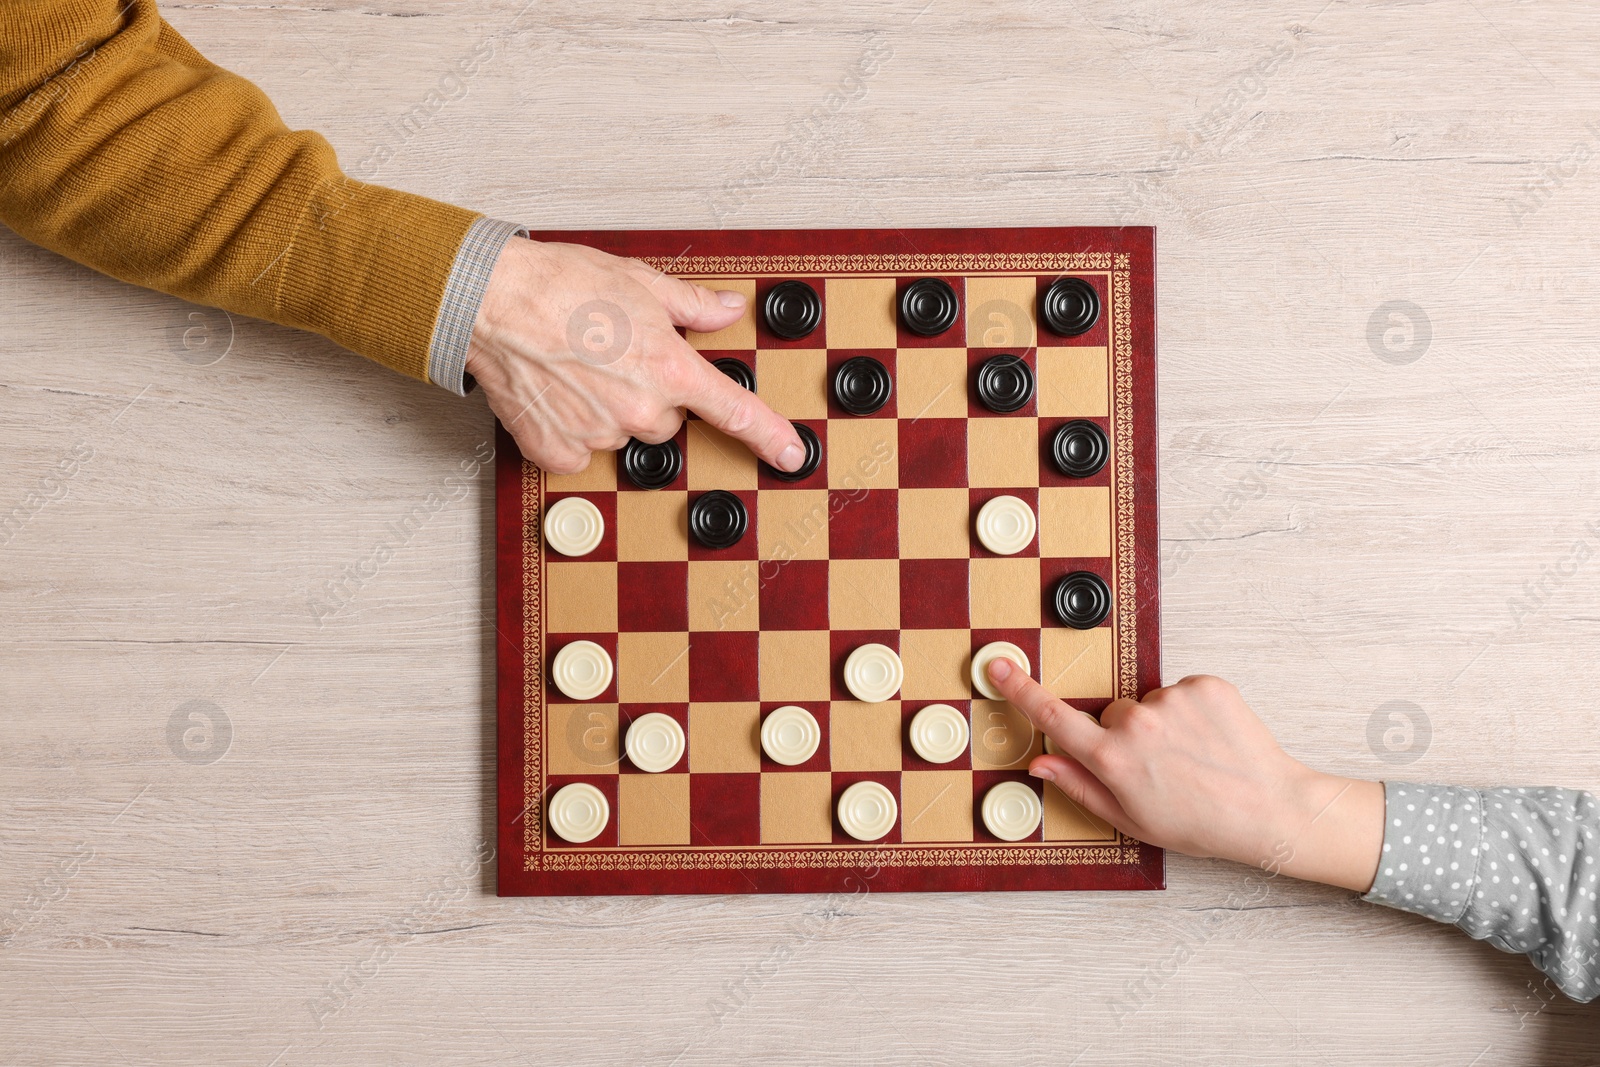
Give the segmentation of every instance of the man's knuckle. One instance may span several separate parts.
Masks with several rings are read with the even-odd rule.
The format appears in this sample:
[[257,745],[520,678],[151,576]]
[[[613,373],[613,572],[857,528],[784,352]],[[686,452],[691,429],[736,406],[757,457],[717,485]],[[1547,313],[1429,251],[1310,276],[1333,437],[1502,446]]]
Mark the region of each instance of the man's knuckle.
[[674,437],[682,423],[681,417],[675,408],[660,408],[655,415],[644,424],[634,430],[633,436],[652,444],[663,442]]
[[714,290],[704,285],[685,282],[691,291],[689,295],[708,310],[721,310],[722,306]]
[[742,397],[733,401],[727,410],[725,428],[729,433],[737,435],[749,432],[757,424],[758,410],[753,399]]
[[661,403],[648,396],[636,394],[620,398],[614,413],[622,429],[631,434],[650,431],[659,423],[662,409]]
[[703,371],[686,358],[665,360],[659,370],[661,386],[668,395],[675,397],[683,397],[691,394],[704,383]]
[[559,475],[569,475],[579,473],[589,466],[590,456],[589,452],[563,451],[547,457],[542,465],[547,473]]

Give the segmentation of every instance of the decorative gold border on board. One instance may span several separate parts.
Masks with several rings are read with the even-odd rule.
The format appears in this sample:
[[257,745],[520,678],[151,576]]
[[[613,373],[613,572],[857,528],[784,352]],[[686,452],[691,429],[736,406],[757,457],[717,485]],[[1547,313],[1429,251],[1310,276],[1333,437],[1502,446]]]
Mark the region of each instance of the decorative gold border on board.
[[1119,697],[1137,698],[1137,542],[1135,534],[1136,513],[1134,495],[1136,472],[1133,415],[1133,353],[1131,319],[1131,277],[1127,270],[1112,272],[1110,302],[1112,306],[1110,337],[1113,366],[1113,436],[1117,460],[1114,471],[1117,542],[1116,577],[1118,663],[1116,692]]
[[1041,272],[1077,270],[1129,270],[1129,253],[1045,253],[1023,252],[1017,253],[789,255],[680,256],[676,257],[654,256],[640,257],[645,264],[676,276],[771,274],[921,273],[977,273],[1001,271]]
[[525,459],[521,464],[523,563],[522,588],[523,611],[524,757],[524,806],[522,810],[524,854],[542,849],[543,741],[542,717],[544,708],[543,641],[545,633],[542,596],[544,585],[542,521],[543,471]]
[[[1125,865],[1139,862],[1139,842],[1119,833],[1116,845],[1077,845],[1022,843],[1016,845],[930,848],[904,845],[867,850],[848,846],[802,850],[703,849],[671,851],[544,849],[542,806],[543,780],[543,606],[544,550],[542,534],[543,472],[525,460],[522,466],[524,694],[524,786],[523,831],[525,871],[585,871],[834,868],[878,865],[899,867]],[[1110,338],[1113,390],[1114,488],[1117,523],[1114,568],[1116,579],[1117,695],[1137,696],[1137,567],[1130,256],[1125,253],[1006,253],[1002,254],[917,255],[645,257],[643,262],[676,275],[803,274],[1090,270],[1110,270]]]
[[1078,847],[1045,846],[1013,847],[863,849],[846,847],[789,851],[704,850],[683,852],[561,851],[544,852],[542,865],[534,869],[547,871],[713,870],[730,869],[825,869],[877,867],[1059,866],[1136,864],[1139,860],[1138,844],[1126,838],[1128,844]]

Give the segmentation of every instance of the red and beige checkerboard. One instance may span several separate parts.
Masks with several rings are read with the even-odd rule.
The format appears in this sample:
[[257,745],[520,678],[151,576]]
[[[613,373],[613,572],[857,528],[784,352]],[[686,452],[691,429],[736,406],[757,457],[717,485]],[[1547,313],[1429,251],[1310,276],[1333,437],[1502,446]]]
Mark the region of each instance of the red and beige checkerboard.
[[[550,476],[523,461],[502,431],[498,479],[500,893],[531,894],[830,891],[865,869],[877,890],[1160,888],[1161,852],[1119,834],[1025,772],[1043,740],[1014,708],[972,692],[970,654],[989,641],[1008,640],[1028,653],[1036,679],[1087,712],[1157,685],[1153,230],[1125,229],[570,233],[538,235],[639,257],[669,273],[749,296],[748,314],[726,330],[686,338],[709,359],[734,358],[754,368],[758,394],[780,413],[813,428],[823,446],[823,464],[799,482],[777,480],[745,448],[695,419],[678,432],[684,467],[674,484],[651,492],[634,487],[605,453],[579,476]],[[1024,498],[1037,512],[1040,533],[1024,553],[999,557],[979,545],[971,525],[979,505],[1002,493]],[[573,560],[545,549],[540,528],[545,508],[572,494],[592,500],[606,520],[605,538],[593,553]],[[573,846],[549,831],[542,805],[558,788],[579,781],[597,786],[610,802],[611,820],[595,840]],[[906,742],[909,719],[928,703],[949,703],[970,716],[972,745],[954,764],[926,764]],[[899,821],[884,840],[865,845],[842,832],[833,809],[841,790],[863,779],[884,783],[899,800]],[[985,790],[1010,779],[1040,792],[1045,816],[1031,840],[1006,843],[987,833],[977,809]],[[549,661],[567,642],[596,641],[616,663],[612,686],[593,702],[572,701],[549,683]],[[687,734],[686,755],[666,773],[640,773],[619,753],[629,722],[651,711],[671,715]],[[1038,326],[1038,294],[1064,274],[1088,280],[1101,298],[1100,320],[1081,337],[1058,337]],[[758,737],[762,716],[785,703],[807,708],[822,727],[822,745],[806,764],[784,767],[764,756]],[[905,668],[898,699],[872,705],[853,700],[840,677],[844,657],[867,641],[895,648]],[[962,315],[945,335],[924,339],[898,324],[897,293],[921,277],[942,277],[962,300]],[[973,398],[975,367],[997,353],[1019,354],[1036,372],[1036,398],[1016,413],[994,414]],[[733,549],[707,550],[687,534],[689,501],[711,488],[733,491],[749,511],[750,531]],[[822,324],[807,338],[788,342],[769,333],[759,311],[766,290],[786,279],[806,280],[823,298]],[[882,411],[858,418],[836,407],[828,386],[834,366],[868,354],[890,369],[895,393]],[[1064,478],[1049,461],[1050,434],[1074,418],[1095,421],[1111,440],[1111,462],[1088,479]],[[1048,603],[1055,580],[1080,569],[1099,574],[1113,593],[1104,624],[1085,631],[1058,624]]]

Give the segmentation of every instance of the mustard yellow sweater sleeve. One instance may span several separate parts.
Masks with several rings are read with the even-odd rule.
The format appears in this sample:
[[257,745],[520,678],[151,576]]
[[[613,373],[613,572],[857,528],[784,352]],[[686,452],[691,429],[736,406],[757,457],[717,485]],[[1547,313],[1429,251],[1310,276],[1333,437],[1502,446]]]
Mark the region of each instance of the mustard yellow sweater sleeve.
[[457,252],[477,213],[344,176],[326,139],[312,132],[288,130],[270,101],[255,85],[208,62],[159,16],[154,0],[3,0],[0,4],[0,219],[27,239],[119,279],[198,302],[313,331],[397,370],[427,381],[430,338]]

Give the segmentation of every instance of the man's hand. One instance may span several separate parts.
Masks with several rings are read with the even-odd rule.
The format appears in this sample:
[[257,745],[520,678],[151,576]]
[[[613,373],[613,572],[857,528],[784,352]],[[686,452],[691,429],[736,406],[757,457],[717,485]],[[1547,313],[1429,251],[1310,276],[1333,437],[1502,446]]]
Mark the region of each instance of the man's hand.
[[465,366],[483,388],[491,408],[515,438],[524,456],[551,473],[574,473],[585,468],[593,451],[620,449],[630,436],[655,444],[676,434],[686,409],[749,446],[757,457],[782,470],[794,470],[803,462],[804,450],[790,423],[715,368],[674,331],[675,325],[706,333],[731,325],[744,313],[745,298],[733,292],[718,293],[665,275],[636,260],[621,259],[587,247],[514,239],[503,250],[483,299]]
[[1135,838],[1191,855],[1226,858],[1297,877],[1366,892],[1374,879],[1383,836],[1384,794],[1380,783],[1341,778],[1312,771],[1286,754],[1232,685],[1215,677],[1193,676],[1147,694],[1143,700],[1117,699],[1096,719],[1061,702],[1007,660],[996,660],[989,669],[994,685],[1054,742],[1061,755],[1041,755],[1031,762],[1030,773],[1055,783],[1074,802]]

